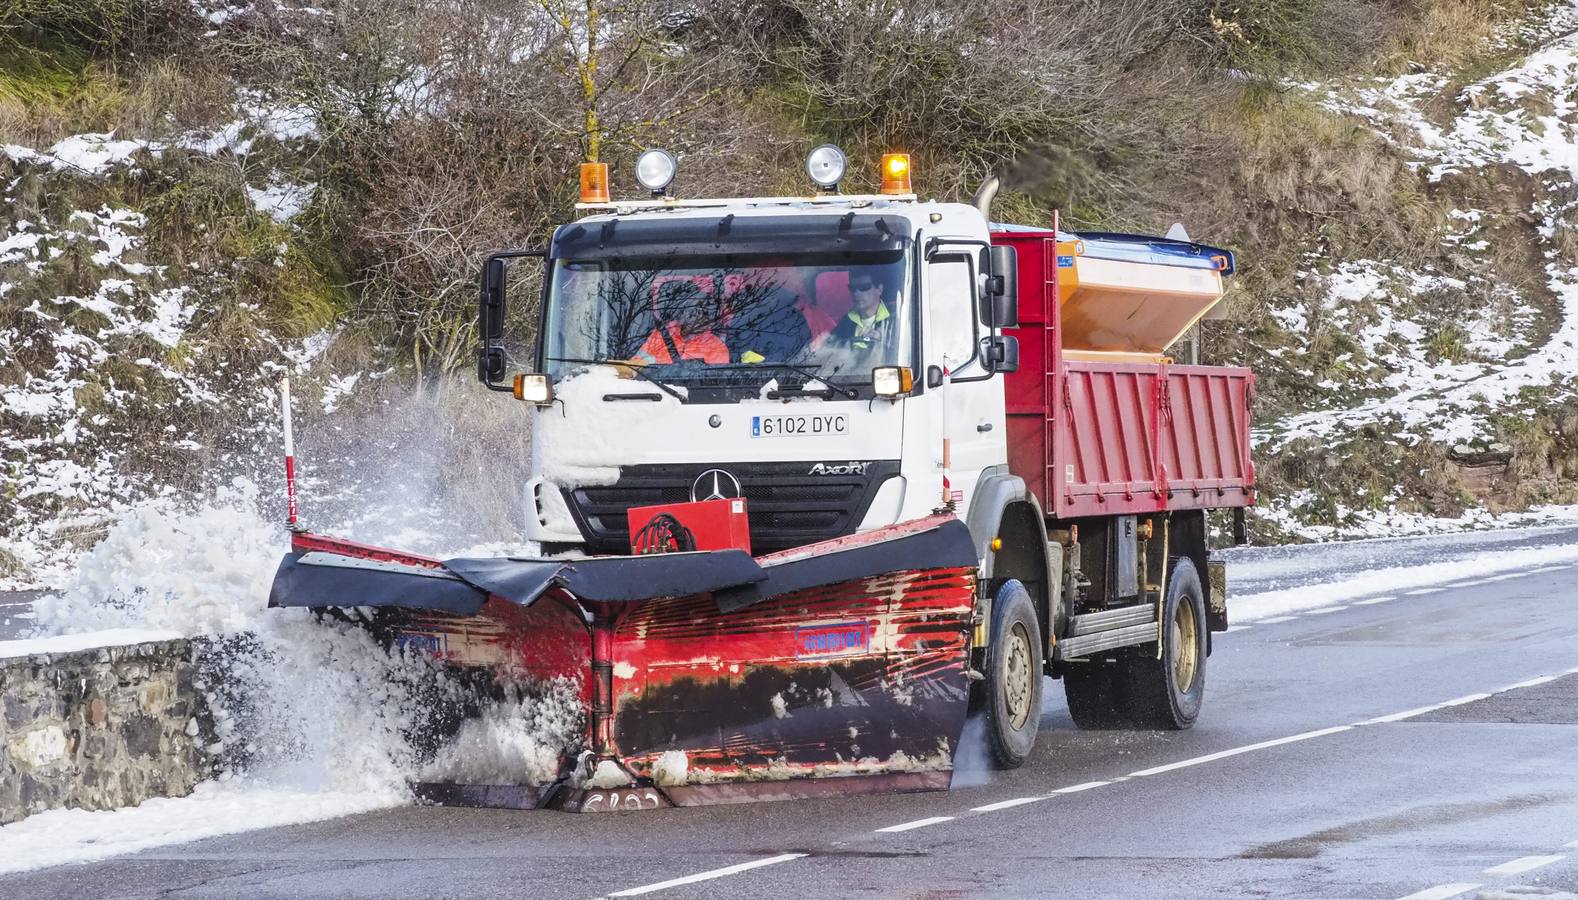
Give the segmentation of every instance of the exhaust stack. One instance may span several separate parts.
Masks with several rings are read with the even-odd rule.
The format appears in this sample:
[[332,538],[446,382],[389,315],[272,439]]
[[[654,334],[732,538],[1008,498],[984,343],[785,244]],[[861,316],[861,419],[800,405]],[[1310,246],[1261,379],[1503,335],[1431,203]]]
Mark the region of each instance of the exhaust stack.
[[987,178],[980,186],[974,195],[973,204],[990,226],[991,221],[990,208],[1001,185],[1000,180],[997,176],[993,175]]

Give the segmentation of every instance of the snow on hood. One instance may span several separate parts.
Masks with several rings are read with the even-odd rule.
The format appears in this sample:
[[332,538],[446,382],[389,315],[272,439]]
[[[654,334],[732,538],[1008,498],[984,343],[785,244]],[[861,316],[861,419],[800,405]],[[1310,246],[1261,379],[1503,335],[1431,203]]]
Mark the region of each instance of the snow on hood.
[[[556,402],[538,412],[534,420],[533,443],[534,472],[562,487],[613,484],[619,477],[619,467],[631,461],[634,436],[671,431],[683,403],[655,385],[638,378],[622,378],[615,366],[597,365],[555,384]],[[661,396],[656,402],[626,403],[603,401],[604,394],[650,392]]]

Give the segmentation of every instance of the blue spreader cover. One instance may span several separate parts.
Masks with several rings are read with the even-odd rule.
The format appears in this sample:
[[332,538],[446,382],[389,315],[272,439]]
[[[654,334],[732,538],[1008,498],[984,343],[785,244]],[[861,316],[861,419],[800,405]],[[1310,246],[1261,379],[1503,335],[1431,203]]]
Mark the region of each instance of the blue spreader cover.
[[[1145,235],[1104,232],[1060,233],[1056,234],[1059,241],[1083,241],[1084,255],[1092,258],[1215,270],[1217,265],[1212,256],[1226,257],[1227,266],[1221,270],[1224,277],[1236,273],[1236,257],[1232,251],[1204,244]],[[1005,232],[1048,232],[1046,228],[992,222],[990,230]]]

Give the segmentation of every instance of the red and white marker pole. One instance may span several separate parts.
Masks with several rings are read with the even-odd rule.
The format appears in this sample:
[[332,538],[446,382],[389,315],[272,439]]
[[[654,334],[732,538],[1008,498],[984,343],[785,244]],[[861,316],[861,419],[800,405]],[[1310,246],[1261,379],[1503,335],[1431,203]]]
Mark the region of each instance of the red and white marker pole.
[[951,393],[947,389],[951,382],[951,367],[945,358],[943,366],[943,399],[941,404],[942,440],[942,475],[941,508],[952,510],[954,506],[954,498],[951,483],[951,441],[948,435],[948,417],[947,413],[948,399]]
[[288,376],[282,379],[280,392],[283,426],[284,450],[285,456],[284,460],[287,500],[287,526],[293,530],[298,529],[297,512],[297,500],[290,396],[290,383]]

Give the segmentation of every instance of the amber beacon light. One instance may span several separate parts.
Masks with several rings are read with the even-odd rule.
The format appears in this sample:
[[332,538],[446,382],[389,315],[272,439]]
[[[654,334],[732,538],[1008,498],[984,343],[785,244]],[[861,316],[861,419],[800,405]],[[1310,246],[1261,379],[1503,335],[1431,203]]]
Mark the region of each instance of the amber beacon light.
[[904,153],[889,153],[883,155],[881,162],[881,194],[906,194],[912,192],[910,160],[909,155]]
[[608,203],[610,199],[608,183],[608,168],[606,163],[596,162],[588,162],[580,164],[580,203]]

